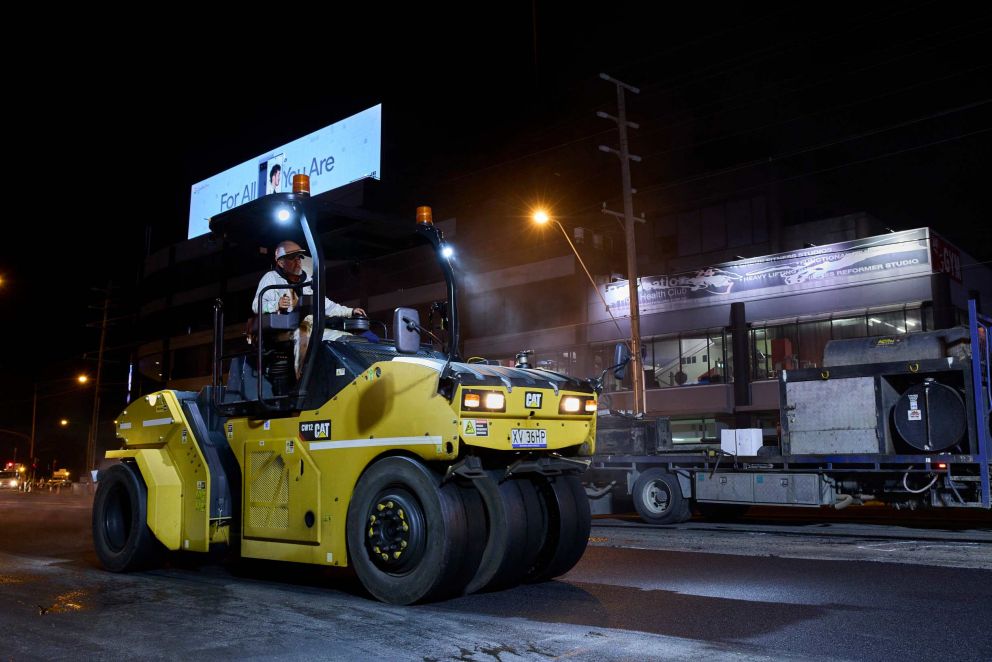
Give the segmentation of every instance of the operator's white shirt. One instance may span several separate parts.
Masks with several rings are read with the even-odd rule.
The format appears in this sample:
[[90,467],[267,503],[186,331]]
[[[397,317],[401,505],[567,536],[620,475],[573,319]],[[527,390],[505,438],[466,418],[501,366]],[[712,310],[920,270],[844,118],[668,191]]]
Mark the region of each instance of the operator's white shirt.
[[[258,297],[261,290],[272,285],[289,285],[288,281],[276,271],[272,270],[265,274],[260,281],[252,302],[252,311],[258,315]],[[288,289],[272,289],[265,292],[262,296],[262,310],[266,313],[274,313],[278,311],[278,301],[284,295],[289,295],[292,290]],[[353,312],[353,308],[338,304],[325,297],[325,317],[350,317]],[[308,285],[302,289],[304,295],[312,295],[312,288]]]
[[[288,281],[275,270],[271,270],[261,278],[252,302],[252,311],[259,314],[258,306],[259,294],[263,288],[273,285],[289,285]],[[266,291],[262,296],[262,310],[266,313],[274,313],[278,311],[278,301],[284,295],[290,295],[291,289],[280,289],[276,288]],[[338,304],[325,297],[325,317],[350,317],[355,309]],[[332,340],[342,336],[351,335],[326,328],[323,335],[324,340]],[[312,295],[312,289],[309,285],[302,289],[304,295]]]

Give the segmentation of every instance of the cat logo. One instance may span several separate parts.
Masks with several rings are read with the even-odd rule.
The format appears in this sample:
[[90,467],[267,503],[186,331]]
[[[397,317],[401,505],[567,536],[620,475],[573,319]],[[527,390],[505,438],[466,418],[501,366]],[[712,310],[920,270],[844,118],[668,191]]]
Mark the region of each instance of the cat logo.
[[542,400],[543,394],[540,392],[525,392],[525,408],[538,409],[542,407]]
[[331,435],[331,420],[319,421],[300,423],[300,436],[302,440],[308,441],[312,441],[320,439],[330,439]]

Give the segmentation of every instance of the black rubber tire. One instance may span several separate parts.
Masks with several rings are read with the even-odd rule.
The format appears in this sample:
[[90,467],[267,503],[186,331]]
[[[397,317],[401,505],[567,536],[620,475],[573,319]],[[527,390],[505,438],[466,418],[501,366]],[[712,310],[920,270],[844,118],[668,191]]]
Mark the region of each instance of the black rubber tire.
[[156,567],[163,562],[166,550],[147,525],[147,489],[138,469],[132,465],[121,463],[101,472],[92,512],[92,532],[97,557],[104,568],[113,572],[123,572]]
[[[376,598],[384,602],[403,605],[440,599],[461,594],[475,573],[484,542],[470,542],[471,525],[467,514],[461,488],[452,482],[442,485],[440,476],[419,462],[407,457],[388,457],[374,463],[359,479],[348,508],[347,541],[350,561],[363,585]],[[402,565],[390,568],[387,561],[373,560],[375,540],[370,534],[370,517],[377,512],[377,505],[391,500],[402,500],[411,512],[405,516],[409,527],[407,557],[399,561]]]
[[652,524],[672,524],[687,521],[691,515],[688,501],[683,495],[677,476],[659,468],[651,468],[641,473],[635,483],[631,494],[634,506],[640,517],[646,522]]
[[545,515],[535,485],[528,479],[509,479],[497,484],[497,477],[491,474],[488,478],[473,483],[480,492],[487,509],[487,520],[489,526],[486,549],[476,574],[466,589],[466,593],[499,590],[515,586],[522,582],[526,573],[536,562],[546,535]]
[[591,525],[591,514],[587,496],[577,476],[565,475],[546,478],[535,478],[534,483],[543,504],[547,522],[546,537],[535,562],[525,576],[525,581],[532,583],[543,582],[565,574],[580,560],[587,546]]
[[727,504],[694,502],[693,507],[699,515],[708,521],[721,522],[731,522],[739,520],[749,512],[750,506],[742,504]]

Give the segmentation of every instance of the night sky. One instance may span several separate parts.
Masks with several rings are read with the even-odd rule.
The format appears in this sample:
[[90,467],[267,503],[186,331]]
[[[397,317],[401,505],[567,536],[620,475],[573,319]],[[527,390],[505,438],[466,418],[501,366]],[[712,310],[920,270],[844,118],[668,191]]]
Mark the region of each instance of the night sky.
[[[637,208],[650,218],[744,193],[755,182],[776,181],[801,220],[866,210],[896,230],[930,224],[977,259],[992,260],[987,183],[992,167],[992,10],[966,10],[937,2],[830,4],[701,4],[688,10],[668,3],[608,3],[608,8],[581,12],[574,3],[535,3],[476,5],[457,4],[428,15],[379,7],[374,15],[305,17],[297,7],[280,8],[278,18],[190,28],[193,16],[163,18],[163,26],[111,34],[77,30],[48,34],[43,41],[60,56],[44,70],[23,66],[12,82],[19,121],[7,123],[14,149],[7,166],[22,173],[12,193],[28,203],[6,226],[13,233],[0,252],[5,349],[0,356],[0,428],[29,433],[31,382],[37,378],[46,394],[72,387],[50,381],[95,367],[80,357],[98,346],[98,329],[85,326],[98,318],[101,295],[90,289],[116,283],[120,300],[130,297],[143,254],[184,238],[191,184],[377,103],[383,103],[383,188],[399,214],[429,201],[439,215],[499,196],[512,201],[550,199],[563,216],[587,214],[605,200],[620,209],[618,164],[596,147],[616,142],[613,125],[594,116],[597,109],[615,113],[615,89],[597,77],[602,71],[642,89],[628,98],[629,118],[642,126],[631,134],[631,150],[645,158],[632,168]],[[92,401],[73,393],[43,401],[49,418],[60,408],[87,422]],[[18,438],[0,434],[0,458],[9,454]],[[110,344],[127,343],[127,319],[114,332]],[[121,364],[107,366],[110,383],[124,379]],[[111,315],[128,314],[125,300]]]

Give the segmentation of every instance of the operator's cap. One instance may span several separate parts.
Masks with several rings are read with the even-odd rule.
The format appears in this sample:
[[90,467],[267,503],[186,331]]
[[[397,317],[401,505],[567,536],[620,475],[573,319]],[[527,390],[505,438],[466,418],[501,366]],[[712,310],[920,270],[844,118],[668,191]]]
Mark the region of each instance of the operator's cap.
[[293,242],[282,242],[277,247],[275,253],[275,259],[277,260],[284,257],[293,257],[297,256],[304,257],[307,255],[306,250]]

